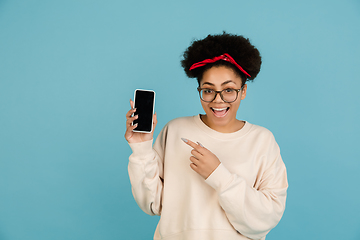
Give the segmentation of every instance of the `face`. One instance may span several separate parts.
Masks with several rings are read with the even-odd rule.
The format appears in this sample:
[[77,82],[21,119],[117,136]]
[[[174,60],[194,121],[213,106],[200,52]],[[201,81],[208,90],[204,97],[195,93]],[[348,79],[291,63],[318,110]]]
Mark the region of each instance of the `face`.
[[[215,99],[211,102],[205,102],[201,100],[201,103],[206,115],[202,116],[203,122],[211,128],[217,131],[226,133],[227,132],[233,132],[239,130],[243,126],[243,122],[236,119],[236,114],[241,102],[246,96],[247,85],[245,84],[243,89],[238,94],[236,101],[229,103],[224,102],[221,98],[219,93],[217,94]],[[213,67],[209,69],[204,72],[203,77],[200,83],[200,88],[208,88],[217,91],[219,91],[230,88],[235,89],[240,89],[242,84],[241,78],[230,68],[223,66],[219,66],[217,67]]]

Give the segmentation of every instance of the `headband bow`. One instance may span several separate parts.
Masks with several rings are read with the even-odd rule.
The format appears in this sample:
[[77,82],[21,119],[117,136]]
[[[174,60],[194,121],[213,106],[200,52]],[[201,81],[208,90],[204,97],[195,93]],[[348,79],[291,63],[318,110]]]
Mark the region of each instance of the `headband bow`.
[[189,70],[191,71],[192,70],[199,67],[205,66],[206,64],[213,63],[217,61],[222,60],[229,62],[236,66],[239,70],[245,74],[246,76],[251,77],[240,65],[236,63],[236,62],[229,54],[225,53],[221,55],[213,58],[211,59],[206,59],[200,62],[195,63],[191,66]]

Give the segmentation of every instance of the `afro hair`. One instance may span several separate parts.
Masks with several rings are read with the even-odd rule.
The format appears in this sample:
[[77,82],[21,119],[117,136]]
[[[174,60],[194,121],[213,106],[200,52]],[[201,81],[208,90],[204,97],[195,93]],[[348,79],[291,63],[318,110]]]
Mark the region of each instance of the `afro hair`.
[[[183,55],[183,60],[181,60],[181,64],[186,74],[190,78],[197,78],[198,82],[200,83],[204,72],[208,69],[214,66],[226,66],[232,69],[241,77],[243,86],[247,80],[252,80],[256,77],[260,70],[261,64],[261,57],[258,49],[253,46],[248,39],[240,35],[229,34],[225,32],[218,35],[208,35],[205,39],[193,41],[191,45],[186,50]],[[222,55],[222,54],[227,53],[252,77],[248,77],[240,71],[237,67],[230,63],[222,60],[208,64],[202,67],[196,68],[190,71],[190,67],[195,63]]]

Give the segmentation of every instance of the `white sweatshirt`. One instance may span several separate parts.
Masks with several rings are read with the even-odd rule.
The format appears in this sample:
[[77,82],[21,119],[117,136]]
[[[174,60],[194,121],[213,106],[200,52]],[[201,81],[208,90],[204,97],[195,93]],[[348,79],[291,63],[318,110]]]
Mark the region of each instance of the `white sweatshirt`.
[[[286,169],[281,157],[279,148],[271,132],[264,128],[246,122],[242,129],[233,133],[220,133],[206,126],[198,116],[178,118],[171,121],[163,128],[153,146],[151,141],[129,144],[133,152],[129,158],[129,164],[128,169],[134,198],[141,209],[148,214],[161,216],[153,239],[179,240],[181,239],[210,240],[265,239],[266,234],[279,223],[285,208],[286,192],[288,187]],[[195,142],[199,142],[217,156],[221,163],[209,177],[205,180],[190,167],[191,148],[180,139],[185,138]]]

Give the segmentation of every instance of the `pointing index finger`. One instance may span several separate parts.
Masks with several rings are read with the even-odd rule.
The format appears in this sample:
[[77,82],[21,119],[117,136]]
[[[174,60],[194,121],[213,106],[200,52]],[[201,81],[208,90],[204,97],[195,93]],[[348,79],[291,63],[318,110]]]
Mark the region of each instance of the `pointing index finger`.
[[201,144],[197,144],[193,142],[190,140],[183,138],[181,138],[185,143],[195,149],[200,152],[199,150],[201,149],[200,146],[201,148]]

